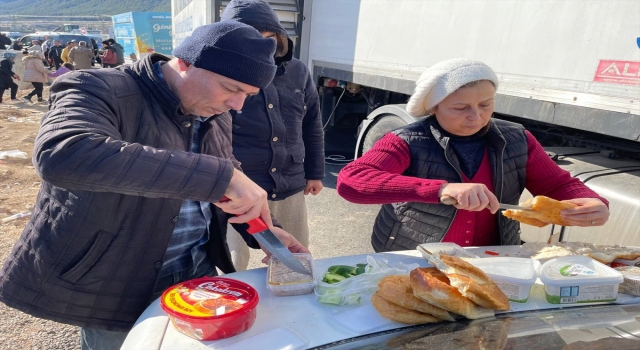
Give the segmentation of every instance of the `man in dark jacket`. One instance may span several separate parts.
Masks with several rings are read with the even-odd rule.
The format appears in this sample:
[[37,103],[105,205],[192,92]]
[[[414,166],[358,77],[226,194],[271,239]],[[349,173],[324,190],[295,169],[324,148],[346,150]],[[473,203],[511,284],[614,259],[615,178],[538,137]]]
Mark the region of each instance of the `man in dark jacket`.
[[[290,250],[296,252],[309,252],[288,233],[272,225],[265,192],[234,167],[238,165],[232,154],[230,109],[240,110],[247,96],[255,94],[270,83],[276,70],[272,57],[276,47],[274,41],[265,39],[252,27],[233,22],[212,24],[197,28],[173,52],[173,60],[154,53],[133,64],[110,69],[76,71],[60,76],[51,87],[50,110],[43,116],[33,155],[34,164],[43,181],[31,218],[0,273],[0,301],[35,316],[80,326],[83,349],[119,349],[128,331],[145,308],[167,288],[180,281],[216,274],[216,267],[226,273],[234,271],[226,244],[226,220],[237,225],[260,216]],[[257,242],[238,226],[251,246],[258,249]],[[225,195],[230,201],[219,202]]]
[[53,45],[49,50],[48,57],[52,62],[55,66],[55,69],[58,70],[62,65],[64,63],[62,59],[62,52],[65,48],[60,41],[54,40]]
[[6,50],[6,49],[11,47],[12,42],[10,38],[3,33],[0,33],[0,50]]
[[107,40],[110,44],[110,46],[114,51],[116,55],[116,61],[115,66],[118,66],[125,63],[124,52],[124,48],[121,44],[117,43],[114,39],[111,38]]
[[17,95],[18,85],[11,80],[13,79],[21,80],[17,74],[13,72],[13,66],[16,54],[11,52],[3,52],[0,56],[0,103],[2,103],[2,97],[6,89],[10,89],[10,97],[12,101],[17,100],[16,93]]
[[[267,2],[258,0],[232,0],[222,13],[222,21],[237,21],[253,26],[264,36],[274,38],[279,46],[274,57],[278,69],[272,83],[255,96],[248,98],[242,110],[233,112],[233,141],[234,155],[241,163],[246,175],[268,192],[270,210],[282,226],[305,246],[309,245],[309,233],[304,195],[311,194],[315,195],[322,191],[324,174],[324,149],[322,124],[317,91],[307,67],[300,61],[292,57],[294,48],[293,43],[280,23],[276,14]],[[244,270],[248,261],[248,249],[238,239],[232,248],[237,252],[236,267]]]

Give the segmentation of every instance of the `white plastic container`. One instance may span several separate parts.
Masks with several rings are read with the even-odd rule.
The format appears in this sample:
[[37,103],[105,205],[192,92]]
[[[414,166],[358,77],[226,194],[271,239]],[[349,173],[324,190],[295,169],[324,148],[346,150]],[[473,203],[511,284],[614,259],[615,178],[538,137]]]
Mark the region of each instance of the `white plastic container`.
[[597,261],[585,256],[567,256],[552,259],[543,264],[540,271],[540,279],[544,285],[546,300],[551,304],[582,303],[616,301],[619,285],[624,281],[621,273]]
[[531,288],[535,283],[540,267],[540,263],[536,260],[526,258],[504,257],[494,257],[490,258],[485,258],[468,260],[468,262],[477,267],[487,274],[507,297],[510,301],[520,303],[527,303],[530,294]]
[[272,256],[268,263],[267,274],[267,288],[271,290],[276,296],[288,296],[308,294],[314,291],[315,284],[314,275],[315,271],[314,262],[311,254],[305,253],[294,253],[293,255],[307,268],[311,271],[311,275],[307,275],[295,272],[286,267],[279,260]]
[[419,245],[416,249],[426,258],[425,250],[433,254],[436,253],[449,255],[458,257],[463,258],[469,258],[474,259],[479,257],[458,245],[454,243],[446,242],[441,243],[427,243]]

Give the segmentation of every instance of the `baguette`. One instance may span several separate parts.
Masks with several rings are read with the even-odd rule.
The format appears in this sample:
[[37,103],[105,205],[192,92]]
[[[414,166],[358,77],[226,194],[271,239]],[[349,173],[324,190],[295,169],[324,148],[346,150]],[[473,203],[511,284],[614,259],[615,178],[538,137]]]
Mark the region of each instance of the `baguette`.
[[533,210],[516,210],[510,209],[503,211],[503,215],[508,218],[516,220],[523,223],[539,227],[545,226],[549,224],[568,226],[568,223],[564,220],[560,214],[560,211],[578,206],[576,204],[565,202],[555,200],[545,196],[537,196],[519,204],[523,207],[531,208]]

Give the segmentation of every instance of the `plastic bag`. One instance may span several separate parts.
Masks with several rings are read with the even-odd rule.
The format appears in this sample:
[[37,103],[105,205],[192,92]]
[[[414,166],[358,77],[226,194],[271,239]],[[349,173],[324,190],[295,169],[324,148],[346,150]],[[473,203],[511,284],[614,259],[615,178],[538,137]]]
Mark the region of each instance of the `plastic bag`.
[[27,157],[27,153],[17,150],[12,150],[8,151],[0,151],[0,159],[4,159],[5,157],[24,158],[26,159]]
[[327,283],[321,281],[321,276],[315,288],[315,293],[318,297],[318,301],[323,303],[340,305],[357,304],[368,299],[377,289],[378,282],[384,277],[392,275],[407,275],[412,270],[420,266],[417,264],[409,264],[397,263],[391,267],[386,260],[376,260],[371,256],[367,256],[367,266],[364,273],[344,280],[340,282],[331,284]]

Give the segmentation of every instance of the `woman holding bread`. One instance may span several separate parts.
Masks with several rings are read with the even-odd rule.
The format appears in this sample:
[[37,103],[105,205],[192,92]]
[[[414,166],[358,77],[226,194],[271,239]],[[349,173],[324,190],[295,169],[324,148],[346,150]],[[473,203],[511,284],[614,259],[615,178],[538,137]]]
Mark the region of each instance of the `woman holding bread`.
[[[453,59],[438,63],[424,72],[416,83],[416,88],[407,105],[407,112],[415,117],[427,117],[388,133],[368,152],[342,169],[339,175],[337,189],[339,195],[351,202],[367,204],[383,204],[374,224],[372,242],[375,251],[415,249],[418,244],[430,242],[453,242],[463,246],[514,245],[521,243],[519,222],[509,219],[498,213],[500,203],[517,205],[525,187],[534,195],[543,195],[576,206],[559,212],[564,225],[599,226],[607,221],[609,214],[607,201],[553,162],[533,136],[522,125],[492,118],[498,78],[491,68],[482,62],[463,59]],[[440,202],[441,198],[455,199],[456,205],[446,205]],[[541,226],[548,223],[533,221]]]

